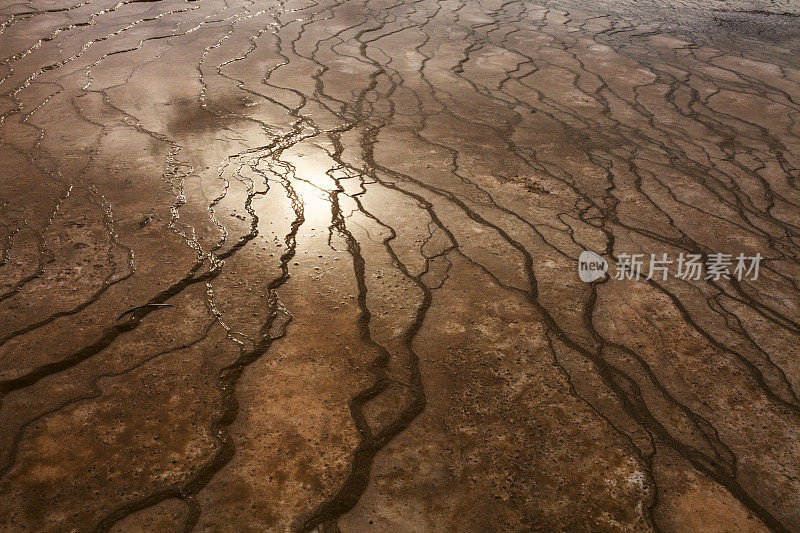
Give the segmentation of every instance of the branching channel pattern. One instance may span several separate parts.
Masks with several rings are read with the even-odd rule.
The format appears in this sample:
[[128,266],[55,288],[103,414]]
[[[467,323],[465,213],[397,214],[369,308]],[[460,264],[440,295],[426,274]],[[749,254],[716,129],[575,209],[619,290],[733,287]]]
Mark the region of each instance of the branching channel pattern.
[[[31,0],[0,3],[0,530],[9,531],[700,531],[800,531],[800,43],[800,8],[795,1],[690,0]],[[579,280],[578,257],[585,249],[601,255],[614,270],[629,255],[761,256],[759,276]]]

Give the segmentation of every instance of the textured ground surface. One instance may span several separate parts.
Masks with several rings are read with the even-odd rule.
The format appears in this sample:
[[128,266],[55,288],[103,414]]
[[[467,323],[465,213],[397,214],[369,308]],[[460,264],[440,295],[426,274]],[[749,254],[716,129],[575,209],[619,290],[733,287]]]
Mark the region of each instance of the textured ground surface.
[[[800,10],[796,2],[407,0],[84,0],[2,0],[0,15],[0,524],[7,531],[251,531],[274,530],[410,531],[585,530],[620,531],[800,531]],[[601,253],[614,266],[622,253],[762,253],[758,280],[579,281],[575,262],[584,248]]]

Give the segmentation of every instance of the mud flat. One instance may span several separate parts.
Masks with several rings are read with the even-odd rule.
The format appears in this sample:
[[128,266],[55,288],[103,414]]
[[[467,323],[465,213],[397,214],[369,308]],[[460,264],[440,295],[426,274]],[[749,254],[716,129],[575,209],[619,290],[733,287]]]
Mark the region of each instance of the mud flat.
[[[337,0],[259,2],[232,0],[33,0],[0,5],[0,529],[6,531],[799,531],[800,517],[800,10],[796,2],[639,1]],[[590,283],[579,279],[578,258],[586,250],[601,256],[609,271]],[[705,270],[686,276],[690,257]]]

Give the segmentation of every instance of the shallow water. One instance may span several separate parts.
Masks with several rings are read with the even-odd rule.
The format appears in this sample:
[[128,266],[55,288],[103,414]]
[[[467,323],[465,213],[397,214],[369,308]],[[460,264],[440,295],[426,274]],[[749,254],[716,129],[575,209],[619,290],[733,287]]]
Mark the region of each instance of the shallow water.
[[[9,531],[336,530],[700,530],[798,530],[800,344],[800,75],[798,9],[790,2],[638,2],[294,1],[183,0],[54,2],[36,1],[0,6],[0,522]],[[578,278],[579,256],[586,250],[600,255],[610,271],[589,284]],[[698,279],[678,276],[678,263],[695,254],[706,267]],[[729,254],[728,277],[706,275],[714,253]],[[634,254],[642,254],[641,277],[617,275]],[[733,270],[739,257],[760,257],[759,272]],[[667,270],[648,270],[667,257]]]

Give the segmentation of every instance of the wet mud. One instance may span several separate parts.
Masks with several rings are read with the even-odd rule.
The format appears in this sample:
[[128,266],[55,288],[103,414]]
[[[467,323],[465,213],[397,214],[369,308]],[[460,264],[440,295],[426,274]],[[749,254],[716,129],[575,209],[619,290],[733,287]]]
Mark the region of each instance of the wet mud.
[[[33,0],[0,7],[0,530],[16,531],[799,531],[800,516],[800,8],[792,1],[609,0],[499,1],[489,0],[154,0]],[[761,255],[759,277],[615,279],[623,256]],[[588,284],[578,278],[578,256],[588,249],[609,263],[609,275]]]

